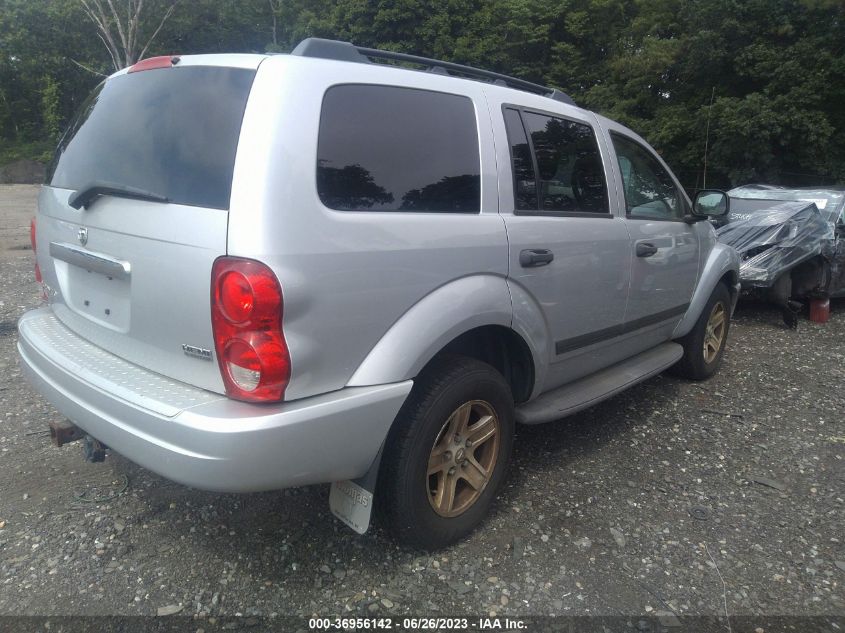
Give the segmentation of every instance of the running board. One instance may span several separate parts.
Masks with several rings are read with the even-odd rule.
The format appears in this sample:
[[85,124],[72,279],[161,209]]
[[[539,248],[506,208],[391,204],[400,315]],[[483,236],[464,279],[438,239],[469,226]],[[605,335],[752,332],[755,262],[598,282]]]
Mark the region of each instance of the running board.
[[531,401],[516,408],[516,420],[523,424],[535,425],[554,421],[594,405],[617,394],[631,386],[654,376],[675,364],[683,356],[683,348],[678,343],[668,342],[603,370],[548,392]]

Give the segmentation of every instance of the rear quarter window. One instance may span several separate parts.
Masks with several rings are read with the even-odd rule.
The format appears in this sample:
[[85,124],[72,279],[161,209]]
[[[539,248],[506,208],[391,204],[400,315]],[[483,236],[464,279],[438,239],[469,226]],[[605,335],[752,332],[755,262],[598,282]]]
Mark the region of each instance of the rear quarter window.
[[408,88],[370,85],[341,85],[330,88],[325,94],[322,106],[318,144],[317,187],[320,200],[329,208],[342,211],[394,211],[450,213],[478,213],[480,209],[480,163],[475,113],[472,101],[464,96]]

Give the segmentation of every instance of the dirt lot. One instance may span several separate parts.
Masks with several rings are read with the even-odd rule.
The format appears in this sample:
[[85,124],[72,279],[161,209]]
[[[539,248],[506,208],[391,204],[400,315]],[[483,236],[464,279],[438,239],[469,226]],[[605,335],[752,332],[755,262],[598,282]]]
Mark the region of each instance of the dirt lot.
[[[0,614],[155,615],[162,607],[186,615],[433,615],[444,614],[691,615],[845,615],[845,467],[845,302],[838,302],[827,326],[801,321],[798,331],[785,330],[776,311],[757,305],[739,309],[722,370],[709,382],[696,384],[662,376],[558,424],[519,429],[513,466],[505,489],[485,525],[464,543],[432,555],[398,549],[380,530],[357,537],[328,513],[326,486],[240,496],[206,493],[168,482],[114,454],[103,465],[83,462],[78,444],[55,450],[43,432],[57,413],[22,380],[16,357],[16,318],[39,302],[27,238],[36,189],[32,187],[0,187],[0,498]],[[127,481],[126,491],[102,503],[89,499],[118,493]]]

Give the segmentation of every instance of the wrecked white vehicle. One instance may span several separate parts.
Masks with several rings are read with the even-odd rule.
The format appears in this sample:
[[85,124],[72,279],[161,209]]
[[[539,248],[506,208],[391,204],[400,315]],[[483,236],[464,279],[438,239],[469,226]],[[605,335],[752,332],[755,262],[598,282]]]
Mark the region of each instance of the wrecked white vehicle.
[[717,234],[719,240],[735,248],[741,257],[740,274],[743,294],[756,296],[781,306],[787,323],[794,325],[794,313],[801,308],[803,302],[812,299],[845,296],[845,189],[793,189],[764,185],[748,185],[730,190],[730,211],[719,223]]

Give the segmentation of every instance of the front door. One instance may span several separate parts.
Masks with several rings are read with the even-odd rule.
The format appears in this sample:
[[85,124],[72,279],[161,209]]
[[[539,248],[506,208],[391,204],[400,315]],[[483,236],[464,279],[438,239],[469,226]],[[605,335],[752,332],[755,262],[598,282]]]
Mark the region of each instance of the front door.
[[626,212],[626,222],[631,239],[631,286],[625,318],[625,331],[638,333],[637,338],[643,349],[668,338],[688,308],[697,281],[699,266],[699,238],[693,225],[683,221],[689,211],[688,202],[680,187],[650,149],[633,138],[620,132],[611,132],[610,137],[617,156],[617,163]]

